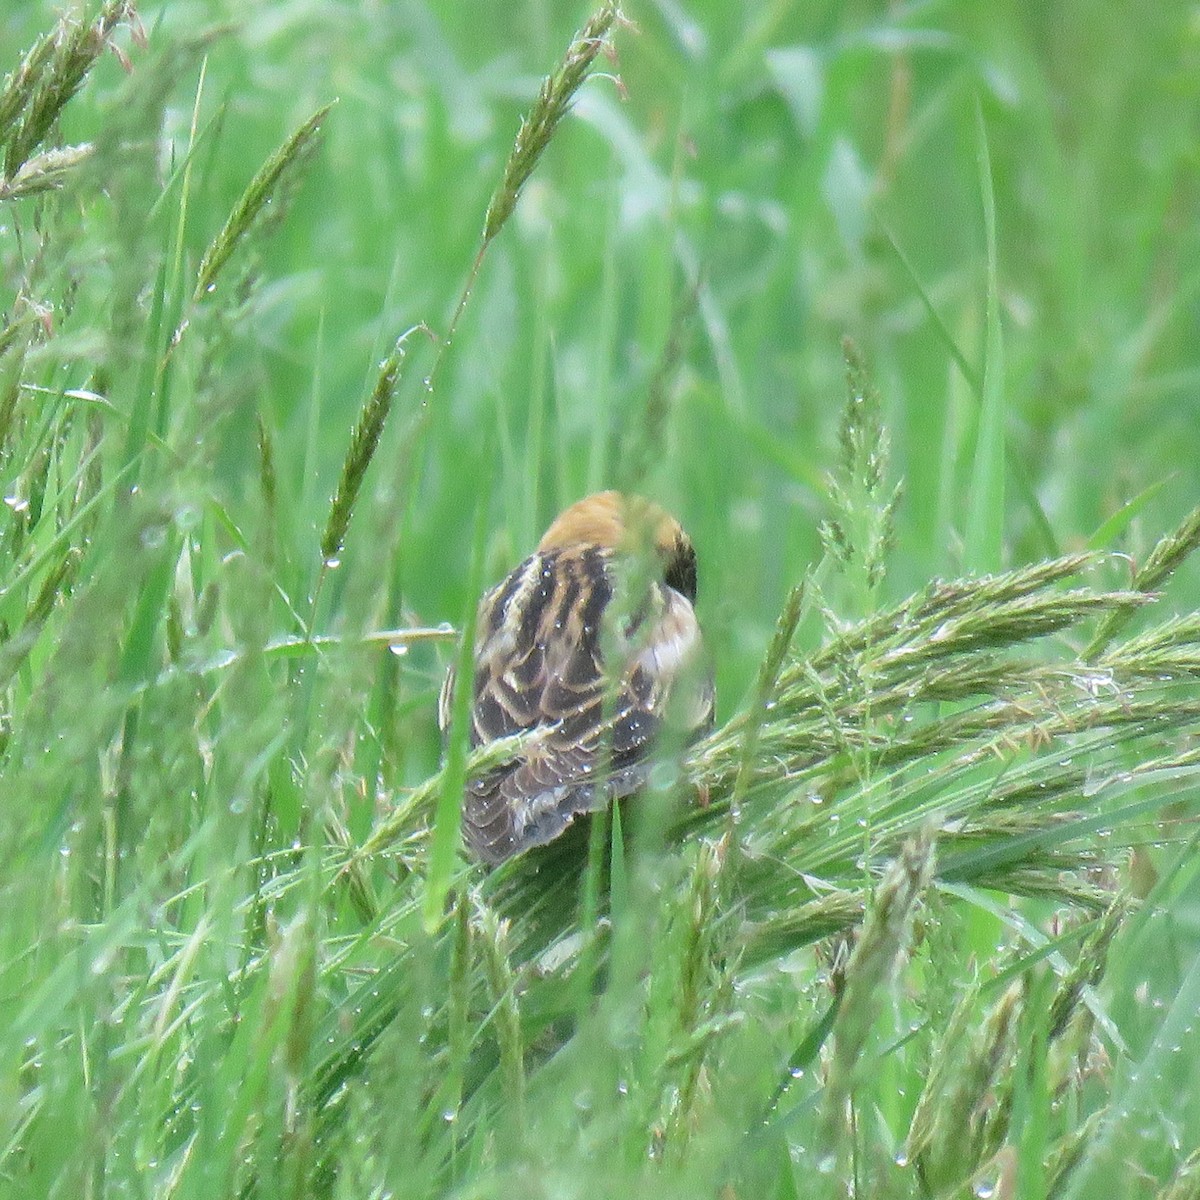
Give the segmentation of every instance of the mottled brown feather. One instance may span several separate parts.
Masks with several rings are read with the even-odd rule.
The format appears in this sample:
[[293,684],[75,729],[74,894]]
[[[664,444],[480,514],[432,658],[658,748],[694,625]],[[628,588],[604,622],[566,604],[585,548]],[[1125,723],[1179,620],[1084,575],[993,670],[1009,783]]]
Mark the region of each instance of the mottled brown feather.
[[[635,791],[646,779],[648,759],[678,678],[690,685],[675,714],[685,732],[700,733],[711,723],[713,708],[712,676],[701,662],[701,637],[691,604],[695,591],[695,555],[681,527],[659,508],[609,491],[567,508],[546,532],[537,551],[482,597],[478,613],[470,741],[473,748],[525,730],[543,734],[525,753],[470,780],[464,797],[463,828],[469,847],[490,864],[557,837],[575,816]],[[603,630],[614,587],[614,566],[640,542],[655,549],[662,563],[662,577],[649,581],[647,598],[622,631]],[[629,659],[610,685],[601,645],[627,644]],[[453,673],[443,685],[438,712],[443,729],[448,728]],[[631,510],[645,535],[631,539]]]

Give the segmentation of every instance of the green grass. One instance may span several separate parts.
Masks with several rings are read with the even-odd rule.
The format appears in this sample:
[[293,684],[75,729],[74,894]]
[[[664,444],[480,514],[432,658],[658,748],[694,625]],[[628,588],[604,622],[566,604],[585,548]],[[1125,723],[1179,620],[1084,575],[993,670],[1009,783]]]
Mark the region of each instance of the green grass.
[[[630,0],[619,22],[601,4],[237,3],[89,4],[66,22],[39,0],[0,15],[0,270],[0,1196],[304,1196],[1187,1197],[1200,1181],[1200,882],[1196,832],[1200,675],[1198,243],[1200,27],[1190,6],[1027,2],[804,5]],[[562,504],[613,483],[650,494],[677,513],[699,549],[701,618],[717,669],[718,726],[642,798],[489,875],[455,851],[465,746],[436,733],[436,693],[479,588],[521,559]],[[591,17],[608,43],[571,42]]]

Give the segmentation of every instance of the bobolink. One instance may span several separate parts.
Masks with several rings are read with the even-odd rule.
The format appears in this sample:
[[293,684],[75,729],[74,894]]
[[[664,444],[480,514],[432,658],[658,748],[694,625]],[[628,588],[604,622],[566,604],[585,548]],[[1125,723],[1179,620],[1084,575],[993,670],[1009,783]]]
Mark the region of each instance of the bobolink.
[[[535,552],[481,598],[477,619],[470,738],[472,748],[527,730],[541,734],[525,752],[467,782],[462,824],[469,848],[490,865],[559,836],[575,816],[638,790],[648,776],[650,752],[665,720],[684,737],[694,737],[712,725],[714,698],[711,670],[702,658],[700,630],[693,610],[697,581],[695,549],[677,521],[649,502],[607,491],[587,497],[564,510],[544,534]],[[450,671],[440,694],[439,724],[448,730],[454,670]]]

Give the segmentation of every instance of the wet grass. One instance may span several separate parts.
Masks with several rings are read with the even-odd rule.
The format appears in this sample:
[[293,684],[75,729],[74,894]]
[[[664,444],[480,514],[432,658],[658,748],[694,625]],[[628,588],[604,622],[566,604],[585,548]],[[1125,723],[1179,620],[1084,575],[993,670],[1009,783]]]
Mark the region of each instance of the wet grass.
[[[0,460],[0,891],[0,1180],[11,1195],[300,1196],[1043,1196],[1186,1197],[1198,1177],[1196,751],[1200,722],[1196,187],[1197,29],[1187,5],[796,5],[460,6],[213,3],[90,5],[64,19],[34,3],[0,26]],[[488,875],[457,854],[454,795],[474,759],[436,734],[436,692],[479,587],[516,563],[562,504],[614,481],[650,493],[678,514],[699,548],[701,617],[718,671],[718,727],[607,818]]]

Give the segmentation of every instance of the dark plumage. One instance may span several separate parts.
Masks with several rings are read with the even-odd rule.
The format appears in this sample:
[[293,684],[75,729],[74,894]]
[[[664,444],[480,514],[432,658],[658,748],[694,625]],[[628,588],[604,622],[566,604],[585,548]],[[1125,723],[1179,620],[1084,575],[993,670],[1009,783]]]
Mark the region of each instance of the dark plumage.
[[[575,816],[633,792],[645,781],[649,756],[669,702],[681,729],[693,736],[711,725],[714,697],[711,673],[702,659],[701,637],[692,606],[696,588],[696,560],[692,545],[676,521],[649,503],[604,491],[570,506],[550,526],[535,552],[482,598],[478,612],[470,741],[472,748],[523,731],[545,731],[525,753],[469,781],[464,798],[463,827],[469,847],[480,859],[493,864],[559,835]],[[641,593],[610,608],[621,580],[641,577]],[[438,713],[444,730],[448,725],[453,672],[443,687]],[[655,569],[639,573],[639,542]],[[622,659],[606,671],[605,649]],[[675,696],[677,681],[686,690]]]

